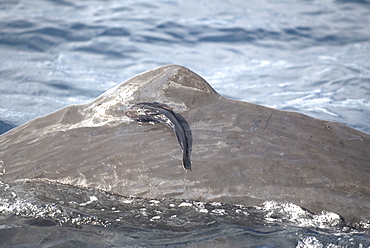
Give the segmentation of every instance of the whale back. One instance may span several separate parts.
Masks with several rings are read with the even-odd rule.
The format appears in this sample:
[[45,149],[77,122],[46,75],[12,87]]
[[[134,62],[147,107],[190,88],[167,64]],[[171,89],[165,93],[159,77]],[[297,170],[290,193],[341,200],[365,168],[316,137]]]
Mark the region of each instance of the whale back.
[[[255,205],[267,200],[291,202],[315,212],[326,210],[340,214],[350,221],[370,220],[370,136],[339,123],[316,119],[299,113],[276,110],[259,105],[235,100],[221,96],[202,78],[188,69],[177,65],[168,65],[148,71],[133,77],[103,94],[91,103],[69,106],[48,115],[35,119],[0,136],[0,180],[7,182],[21,179],[50,180],[78,186],[93,187],[117,194],[156,198],[175,198],[222,202],[232,204]],[[192,172],[182,169],[182,155],[173,132],[164,125],[141,124],[125,116],[125,109],[139,102],[156,102],[166,105],[185,119],[191,132],[192,150],[191,154]]]

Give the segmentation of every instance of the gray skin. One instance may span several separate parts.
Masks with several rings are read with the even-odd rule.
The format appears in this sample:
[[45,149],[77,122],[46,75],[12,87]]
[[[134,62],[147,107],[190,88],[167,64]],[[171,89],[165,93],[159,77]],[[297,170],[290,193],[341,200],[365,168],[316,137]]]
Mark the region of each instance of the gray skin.
[[156,102],[153,103],[143,102],[134,105],[128,108],[125,113],[127,117],[139,122],[143,122],[162,123],[169,127],[174,132],[181,147],[183,151],[183,164],[184,168],[191,171],[190,149],[187,135],[185,129],[183,125],[174,112],[166,106],[162,104],[162,105]]
[[[218,201],[228,204],[256,205],[268,200],[293,203],[317,213],[325,210],[340,214],[348,221],[370,220],[370,136],[339,123],[316,119],[299,113],[278,110],[251,103],[238,101],[221,96],[202,78],[188,69],[177,65],[167,65],[145,72],[131,78],[100,96],[91,103],[69,106],[15,128],[0,136],[0,181],[7,182],[26,179],[56,181],[76,186],[91,187],[126,196],[132,195],[150,198],[173,198],[206,201]],[[191,151],[192,173],[178,169],[181,153],[176,140],[159,125],[139,125],[125,116],[125,112],[129,107],[142,102],[158,102],[167,104],[175,114],[179,114],[185,119],[191,132]]]

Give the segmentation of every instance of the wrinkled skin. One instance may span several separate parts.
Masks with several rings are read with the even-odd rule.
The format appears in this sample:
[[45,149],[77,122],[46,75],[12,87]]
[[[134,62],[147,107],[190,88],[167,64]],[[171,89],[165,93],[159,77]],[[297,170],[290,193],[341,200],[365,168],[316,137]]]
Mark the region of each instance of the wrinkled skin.
[[[0,137],[0,180],[5,182],[19,179],[52,180],[75,185],[99,188],[116,194],[156,198],[178,198],[208,201],[220,201],[231,204],[255,205],[267,200],[292,202],[317,213],[323,210],[335,212],[345,217],[347,221],[370,220],[370,136],[338,123],[316,119],[297,113],[277,110],[250,103],[233,100],[220,96],[200,77],[182,66],[170,65],[157,68],[138,75],[107,92],[88,104],[70,106],[15,128]],[[141,102],[158,102],[166,105],[175,113],[180,114],[187,122],[192,135],[192,172],[181,168],[181,152],[169,128],[164,125],[141,125],[124,114],[128,107]]]

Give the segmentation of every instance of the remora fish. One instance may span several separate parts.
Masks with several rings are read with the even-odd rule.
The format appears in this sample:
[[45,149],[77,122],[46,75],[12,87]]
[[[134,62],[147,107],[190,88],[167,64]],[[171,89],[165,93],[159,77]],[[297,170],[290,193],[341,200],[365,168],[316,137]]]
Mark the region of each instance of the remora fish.
[[179,119],[173,111],[166,106],[156,102],[151,103],[147,102],[143,102],[134,105],[128,108],[125,112],[126,116],[136,121],[145,122],[162,123],[171,128],[175,134],[180,145],[183,151],[183,164],[184,168],[191,171],[190,150],[188,140],[185,129]]

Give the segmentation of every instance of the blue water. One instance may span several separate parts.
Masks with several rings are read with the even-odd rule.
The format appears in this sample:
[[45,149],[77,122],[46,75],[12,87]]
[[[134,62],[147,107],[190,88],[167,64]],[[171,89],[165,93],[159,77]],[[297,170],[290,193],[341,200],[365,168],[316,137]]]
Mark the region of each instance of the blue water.
[[[121,82],[141,72],[166,64],[179,64],[189,68],[203,77],[222,95],[279,109],[295,111],[319,118],[341,122],[366,133],[370,133],[370,1],[323,0],[279,1],[264,0],[258,1],[212,1],[200,0],[124,1],[86,0],[82,1],[62,0],[0,0],[0,133],[40,116],[45,115],[67,105],[87,102]],[[126,235],[126,246],[156,244],[189,247],[231,247],[236,244],[243,247],[316,247],[309,244],[338,245],[351,247],[355,244],[369,245],[369,234],[347,234],[341,230],[317,230],[311,226],[302,228],[257,221],[252,223],[210,219],[211,233],[207,232],[208,222],[190,222],[189,226],[177,232],[174,227],[165,222],[163,227],[145,224],[128,228],[94,226],[90,222],[81,229],[69,226],[61,228],[47,221],[38,224],[22,218],[38,219],[33,216],[15,215],[1,215],[0,240],[4,245],[9,235],[21,239],[20,230],[30,233],[43,233],[47,228],[51,234],[49,243],[46,235],[39,243],[40,247],[58,245],[56,240],[73,247],[98,247],[102,244],[113,246],[123,246],[122,235]],[[103,212],[91,207],[84,215],[103,219]],[[46,202],[65,208],[63,204],[54,199]],[[75,234],[71,242],[59,237]],[[38,200],[34,204],[45,205],[46,200]],[[98,243],[102,232],[106,242]],[[18,192],[18,186],[14,186],[13,191]],[[90,235],[93,241],[88,242]]]
[[316,247],[368,247],[370,243],[369,225],[364,232],[364,226],[355,226],[346,224],[335,214],[324,213],[320,215],[315,215],[293,204],[281,204],[273,202],[268,202],[261,206],[252,207],[227,205],[218,202],[214,203],[206,203],[195,201],[187,201],[168,199],[145,199],[113,195],[97,190],[79,188],[60,184],[40,182],[29,182],[21,181],[10,184],[0,184],[0,247],[7,247],[193,247],[295,247],[299,248]]
[[90,101],[108,89],[136,74],[166,64],[182,64],[203,77],[220,93],[227,96],[280,109],[296,111],[320,118],[340,122],[370,134],[370,34],[368,25],[370,21],[370,1],[266,1],[187,1],[122,1],[14,0],[1,0],[0,6],[0,121],[10,125],[20,125],[38,116],[47,114],[66,105]]

